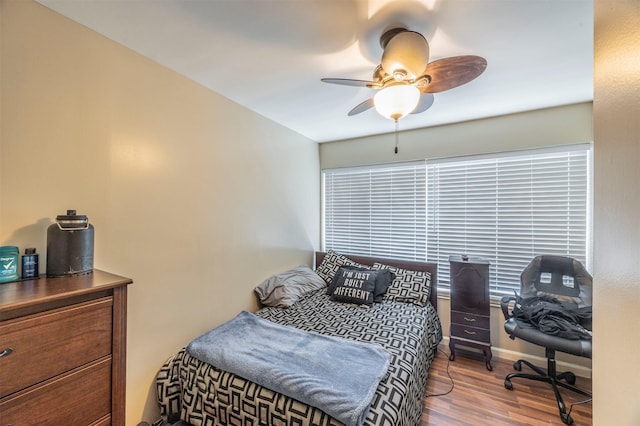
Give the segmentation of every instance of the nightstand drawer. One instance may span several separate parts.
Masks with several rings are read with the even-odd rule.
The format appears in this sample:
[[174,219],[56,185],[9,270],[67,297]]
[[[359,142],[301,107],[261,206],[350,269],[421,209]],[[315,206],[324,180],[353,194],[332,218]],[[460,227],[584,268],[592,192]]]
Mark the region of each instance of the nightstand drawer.
[[110,354],[112,347],[112,317],[113,301],[111,296],[93,301],[69,306],[0,323],[0,350],[8,353],[0,359],[0,398]]
[[478,328],[451,323],[451,336],[475,341],[480,342],[490,343],[490,331],[487,329]]
[[27,424],[72,425],[87,425],[99,421],[103,424],[110,419],[111,405],[111,357],[106,357],[48,381],[0,400],[0,412],[2,412],[2,424],[22,425]]
[[478,328],[489,329],[490,325],[490,316],[479,315],[468,313],[456,311],[451,311],[451,322],[457,324],[474,327]]

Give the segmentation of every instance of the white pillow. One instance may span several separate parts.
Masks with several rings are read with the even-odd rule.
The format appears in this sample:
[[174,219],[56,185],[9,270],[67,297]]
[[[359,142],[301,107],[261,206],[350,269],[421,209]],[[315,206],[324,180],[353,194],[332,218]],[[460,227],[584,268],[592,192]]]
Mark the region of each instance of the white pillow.
[[286,308],[292,305],[309,292],[325,287],[326,283],[322,278],[306,265],[301,265],[290,270],[272,276],[261,283],[255,290],[262,305],[266,306]]

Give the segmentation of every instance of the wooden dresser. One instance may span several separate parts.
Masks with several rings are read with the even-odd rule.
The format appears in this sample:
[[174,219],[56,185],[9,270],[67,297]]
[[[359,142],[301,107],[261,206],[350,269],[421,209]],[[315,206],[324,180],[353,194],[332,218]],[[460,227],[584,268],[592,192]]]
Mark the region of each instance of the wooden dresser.
[[125,425],[126,327],[127,285],[133,283],[130,279],[95,269],[91,274],[54,278],[43,278],[0,284],[0,426],[34,424],[59,425]]
[[486,369],[492,370],[491,361],[492,357],[490,333],[490,307],[489,284],[489,263],[486,259],[462,256],[450,256],[451,316],[451,324],[449,345],[451,354],[450,360],[455,360],[455,346],[459,345],[481,350],[485,356]]

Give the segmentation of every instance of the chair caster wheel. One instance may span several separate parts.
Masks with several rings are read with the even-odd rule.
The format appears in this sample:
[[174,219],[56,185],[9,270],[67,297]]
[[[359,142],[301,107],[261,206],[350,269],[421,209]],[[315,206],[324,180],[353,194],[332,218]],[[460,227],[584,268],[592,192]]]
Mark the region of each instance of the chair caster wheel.
[[513,390],[513,386],[510,380],[505,380],[504,385],[504,387],[508,390]]
[[574,373],[570,372],[567,372],[560,374],[558,377],[559,380],[565,380],[568,384],[573,385],[575,385],[576,381],[576,377]]
[[516,361],[513,365],[513,368],[518,371],[521,371],[522,369],[521,363],[520,361]]
[[560,413],[560,416],[564,424],[565,423],[567,425],[571,425],[573,422],[573,420],[569,414],[564,413]]

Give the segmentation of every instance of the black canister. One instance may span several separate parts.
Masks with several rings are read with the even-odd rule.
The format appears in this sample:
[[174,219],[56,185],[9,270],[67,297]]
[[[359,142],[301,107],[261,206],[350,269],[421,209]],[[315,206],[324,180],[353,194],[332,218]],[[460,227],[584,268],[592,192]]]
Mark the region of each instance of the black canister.
[[47,261],[46,274],[50,277],[66,276],[83,274],[92,272],[93,268],[94,234],[94,227],[89,222],[86,215],[77,215],[75,210],[67,210],[67,214],[56,216],[56,223],[49,226],[47,232]]

